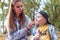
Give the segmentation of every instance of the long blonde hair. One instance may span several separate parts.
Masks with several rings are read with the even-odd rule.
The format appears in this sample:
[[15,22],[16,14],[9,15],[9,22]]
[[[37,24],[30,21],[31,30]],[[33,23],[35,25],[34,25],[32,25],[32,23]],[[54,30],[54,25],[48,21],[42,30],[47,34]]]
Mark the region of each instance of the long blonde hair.
[[[13,0],[10,5],[8,15],[8,25],[10,26],[7,26],[11,29],[16,29],[15,19],[16,21],[15,16],[16,15],[13,9],[14,4],[17,2],[21,2],[21,0]],[[21,14],[20,15],[19,19],[22,19],[20,21],[20,25],[23,25],[24,24],[26,20],[25,17],[24,12]]]

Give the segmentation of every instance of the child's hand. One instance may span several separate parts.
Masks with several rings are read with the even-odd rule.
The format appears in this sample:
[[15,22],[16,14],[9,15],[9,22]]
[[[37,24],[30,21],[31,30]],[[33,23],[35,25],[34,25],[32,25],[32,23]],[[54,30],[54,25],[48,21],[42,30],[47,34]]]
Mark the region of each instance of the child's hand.
[[38,34],[36,34],[34,38],[34,40],[36,40],[40,38],[40,35]]

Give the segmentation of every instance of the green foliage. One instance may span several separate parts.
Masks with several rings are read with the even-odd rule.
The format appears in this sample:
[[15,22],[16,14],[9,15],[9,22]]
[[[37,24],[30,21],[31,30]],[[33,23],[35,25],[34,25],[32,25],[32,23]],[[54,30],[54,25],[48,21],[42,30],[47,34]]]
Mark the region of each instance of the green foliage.
[[31,16],[34,12],[38,10],[40,4],[37,2],[41,0],[35,1],[37,0],[22,0],[24,8],[25,13],[30,17],[32,18],[32,16]]
[[45,8],[43,10],[48,12],[48,13],[50,17],[50,19],[49,19],[52,24],[56,27],[60,26],[60,0],[50,0],[50,2],[45,3]]
[[0,1],[0,8],[2,11],[2,13],[0,13],[0,21],[4,21],[8,12],[8,8],[6,9],[3,7],[9,7],[10,0],[7,4],[5,1],[6,0],[2,0],[4,1],[2,3],[1,0]]
[[[0,8],[2,12],[1,14],[0,12],[0,22],[2,22],[2,25],[0,25],[1,26],[3,26],[3,32],[4,30],[4,21],[6,18],[8,12],[8,8],[9,6],[10,0],[9,0],[7,4],[5,1],[6,0],[1,1],[3,0],[0,0]],[[7,8],[6,9],[6,7],[7,7]]]

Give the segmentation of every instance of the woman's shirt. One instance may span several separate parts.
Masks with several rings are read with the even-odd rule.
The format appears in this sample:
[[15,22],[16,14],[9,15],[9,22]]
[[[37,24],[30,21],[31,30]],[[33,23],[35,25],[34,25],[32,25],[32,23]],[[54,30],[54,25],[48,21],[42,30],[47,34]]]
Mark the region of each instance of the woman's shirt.
[[[57,36],[56,37],[55,30],[54,30],[54,26],[51,25],[49,24],[47,26],[49,27],[47,27],[45,26],[46,28],[44,29],[44,27],[39,28],[40,29],[40,31],[45,31],[47,29],[47,31],[45,33],[47,33],[47,35],[44,34],[42,34],[41,38],[38,38],[38,40],[44,39],[43,40],[46,40],[44,38],[48,37],[50,39],[48,36],[50,36],[51,37],[51,40],[57,40]],[[41,33],[38,32],[37,26],[36,26],[32,28],[32,32],[30,37],[30,40],[34,40],[34,37],[36,34],[41,34]],[[48,33],[49,32],[49,34]],[[42,29],[43,29],[43,30]],[[43,35],[44,35],[44,36]],[[45,37],[44,36],[45,36]],[[42,38],[43,37],[43,38]]]
[[[30,23],[31,19],[26,15],[25,14],[26,22],[24,23],[25,24],[20,27],[19,22],[18,24],[18,20],[17,17],[15,22],[17,26],[16,28],[18,29],[14,30],[7,29],[8,31],[8,36],[7,40],[26,40],[27,32],[25,29],[25,26],[26,28],[29,23]],[[6,27],[8,27],[7,24]]]

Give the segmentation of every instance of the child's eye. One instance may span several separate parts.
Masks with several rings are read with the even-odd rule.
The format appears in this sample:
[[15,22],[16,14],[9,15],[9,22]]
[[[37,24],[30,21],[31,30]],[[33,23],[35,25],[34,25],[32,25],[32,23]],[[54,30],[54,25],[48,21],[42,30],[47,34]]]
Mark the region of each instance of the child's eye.
[[40,18],[40,16],[37,17]]

